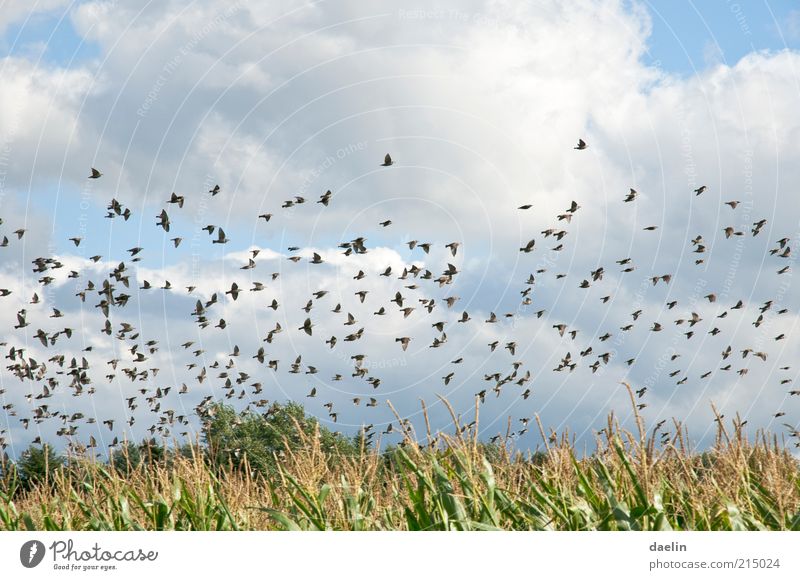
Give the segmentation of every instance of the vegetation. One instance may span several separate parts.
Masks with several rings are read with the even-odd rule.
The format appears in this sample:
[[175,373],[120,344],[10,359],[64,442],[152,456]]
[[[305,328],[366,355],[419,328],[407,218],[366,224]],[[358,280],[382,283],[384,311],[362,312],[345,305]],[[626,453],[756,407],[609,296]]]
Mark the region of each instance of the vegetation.
[[292,404],[274,407],[264,415],[234,413],[229,407],[217,406],[207,419],[202,444],[168,449],[153,442],[125,446],[106,463],[85,457],[70,457],[64,462],[47,447],[30,449],[16,465],[4,464],[0,484],[0,529],[11,530],[330,530],[800,530],[800,473],[797,460],[777,440],[762,433],[750,442],[737,425],[730,434],[720,421],[716,444],[702,455],[688,452],[680,423],[669,440],[645,431],[638,414],[636,434],[621,429],[612,416],[597,442],[597,450],[590,456],[578,457],[567,436],[549,437],[546,450],[527,456],[510,451],[506,446],[480,444],[474,431],[457,429],[455,436],[440,436],[419,446],[408,432],[404,444],[381,453],[365,442],[334,434],[304,414],[301,406]]
[[20,461],[16,463],[15,467],[16,473],[21,483],[27,490],[37,486],[48,486],[52,480],[54,475],[63,465],[65,461],[64,457],[58,455],[49,445],[45,444],[40,447],[34,446],[29,447],[22,455]]
[[207,458],[215,468],[226,466],[240,469],[246,461],[249,469],[263,475],[275,476],[278,472],[278,467],[285,457],[286,452],[296,451],[305,445],[310,438],[314,437],[320,449],[332,461],[341,456],[353,455],[358,452],[358,441],[336,434],[320,425],[316,419],[305,414],[302,405],[292,402],[285,405],[275,404],[263,415],[247,411],[238,415],[232,407],[220,404],[213,405],[206,412],[208,419],[204,430]]

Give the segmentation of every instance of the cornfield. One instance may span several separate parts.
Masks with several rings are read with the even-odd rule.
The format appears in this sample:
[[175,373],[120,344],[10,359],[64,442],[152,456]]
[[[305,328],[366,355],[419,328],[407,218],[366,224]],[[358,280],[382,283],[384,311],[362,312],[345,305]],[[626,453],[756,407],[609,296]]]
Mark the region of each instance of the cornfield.
[[195,457],[178,456],[167,465],[147,465],[124,471],[89,458],[73,458],[50,479],[23,491],[7,481],[0,495],[0,529],[13,530],[652,530],[800,530],[800,473],[797,461],[783,444],[763,432],[750,441],[736,424],[730,433],[720,418],[715,446],[702,453],[689,452],[679,423],[675,435],[668,443],[646,432],[638,414],[636,432],[624,431],[611,415],[593,453],[579,458],[567,435],[545,438],[547,448],[534,454],[514,452],[506,446],[489,447],[479,442],[476,432],[462,429],[417,443],[408,432],[405,444],[387,453],[364,447],[360,454],[334,457],[322,450],[315,436],[308,436],[300,448],[281,453],[277,474],[266,476],[250,470],[246,461],[235,467],[210,467],[197,447]]

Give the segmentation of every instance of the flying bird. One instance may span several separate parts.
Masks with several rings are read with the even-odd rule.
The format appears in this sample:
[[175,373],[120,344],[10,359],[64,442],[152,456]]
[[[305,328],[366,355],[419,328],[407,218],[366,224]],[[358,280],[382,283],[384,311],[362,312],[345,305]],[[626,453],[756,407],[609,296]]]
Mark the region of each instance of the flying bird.
[[303,330],[307,335],[312,336],[312,329],[314,325],[312,323],[310,319],[311,318],[306,318],[304,322],[303,326],[300,327],[299,330]]

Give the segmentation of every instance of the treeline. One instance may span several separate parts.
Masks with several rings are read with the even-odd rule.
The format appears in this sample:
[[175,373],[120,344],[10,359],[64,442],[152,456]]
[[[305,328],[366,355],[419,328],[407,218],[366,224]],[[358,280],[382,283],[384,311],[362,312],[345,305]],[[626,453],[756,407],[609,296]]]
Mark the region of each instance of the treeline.
[[97,461],[123,475],[147,466],[167,467],[179,457],[201,461],[214,470],[246,470],[254,476],[269,476],[277,474],[278,465],[285,456],[301,447],[311,438],[316,438],[327,461],[360,453],[370,447],[370,441],[361,434],[351,437],[332,431],[319,423],[317,419],[306,414],[302,405],[291,402],[285,404],[275,403],[264,413],[245,411],[238,413],[230,406],[219,403],[206,407],[203,416],[202,437],[198,444],[171,445],[165,441],[146,439],[138,443],[125,442],[110,450],[107,458],[94,460],[89,456],[63,455],[49,444],[31,445],[14,461],[5,456],[0,463],[0,490],[7,496],[53,481],[59,471],[73,469],[88,461]]

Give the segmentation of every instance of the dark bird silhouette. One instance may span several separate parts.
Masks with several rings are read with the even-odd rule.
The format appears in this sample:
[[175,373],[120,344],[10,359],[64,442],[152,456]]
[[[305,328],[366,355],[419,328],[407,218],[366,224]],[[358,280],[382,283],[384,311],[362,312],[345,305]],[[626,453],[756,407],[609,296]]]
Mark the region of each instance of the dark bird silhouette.
[[303,326],[300,327],[299,330],[303,330],[307,335],[312,336],[312,331],[313,325],[310,319],[311,318],[306,318],[304,322]]

